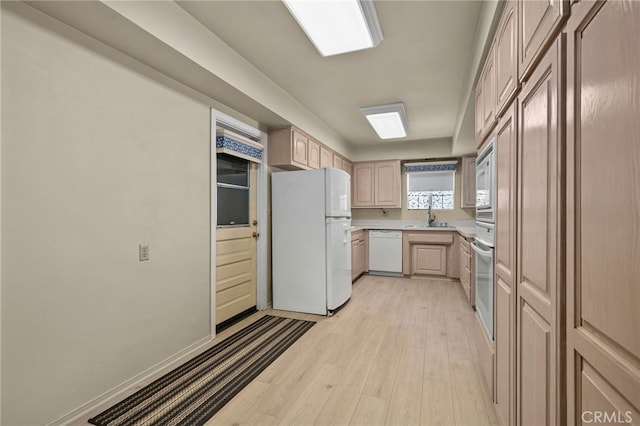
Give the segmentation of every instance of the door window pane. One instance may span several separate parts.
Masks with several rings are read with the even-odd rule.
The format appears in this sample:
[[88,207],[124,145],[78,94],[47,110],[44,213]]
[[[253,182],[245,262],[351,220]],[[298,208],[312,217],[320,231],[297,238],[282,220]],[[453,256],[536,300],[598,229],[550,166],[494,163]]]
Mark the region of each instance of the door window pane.
[[242,225],[249,225],[249,189],[228,188],[219,186],[217,190],[217,226]]
[[249,226],[249,202],[249,161],[226,154],[217,154],[217,226]]
[[249,161],[226,154],[217,154],[217,183],[221,183],[249,187],[249,182],[248,174],[249,168]]

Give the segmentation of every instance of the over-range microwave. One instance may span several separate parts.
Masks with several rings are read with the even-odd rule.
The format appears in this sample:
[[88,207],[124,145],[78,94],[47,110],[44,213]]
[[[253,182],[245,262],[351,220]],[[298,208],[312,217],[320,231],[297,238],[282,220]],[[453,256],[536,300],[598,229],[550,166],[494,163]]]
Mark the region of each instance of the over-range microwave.
[[495,172],[494,149],[494,140],[491,140],[488,144],[478,156],[476,162],[476,221],[494,223],[495,191]]

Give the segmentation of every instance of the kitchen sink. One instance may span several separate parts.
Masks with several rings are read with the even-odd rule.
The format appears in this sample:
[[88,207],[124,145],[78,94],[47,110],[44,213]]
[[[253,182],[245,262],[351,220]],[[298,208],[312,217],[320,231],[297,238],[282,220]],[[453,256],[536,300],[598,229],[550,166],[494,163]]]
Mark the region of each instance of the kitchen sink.
[[449,226],[448,223],[444,222],[439,224],[430,226],[428,225],[408,225],[404,226],[404,229],[420,229],[439,228],[448,228],[453,229],[453,227]]

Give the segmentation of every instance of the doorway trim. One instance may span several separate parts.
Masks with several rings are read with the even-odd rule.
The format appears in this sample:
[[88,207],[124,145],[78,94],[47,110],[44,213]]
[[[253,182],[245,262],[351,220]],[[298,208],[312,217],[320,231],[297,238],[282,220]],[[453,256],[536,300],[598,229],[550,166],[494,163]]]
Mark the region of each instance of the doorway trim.
[[211,340],[216,336],[216,322],[215,313],[216,302],[215,298],[216,290],[216,238],[217,216],[217,192],[216,129],[217,125],[233,130],[257,140],[263,147],[261,163],[257,164],[257,232],[264,236],[257,240],[256,264],[257,310],[263,310],[267,309],[268,273],[267,255],[268,251],[268,220],[267,209],[268,167],[267,148],[268,138],[266,133],[256,128],[211,107],[210,171],[210,289],[210,330]]

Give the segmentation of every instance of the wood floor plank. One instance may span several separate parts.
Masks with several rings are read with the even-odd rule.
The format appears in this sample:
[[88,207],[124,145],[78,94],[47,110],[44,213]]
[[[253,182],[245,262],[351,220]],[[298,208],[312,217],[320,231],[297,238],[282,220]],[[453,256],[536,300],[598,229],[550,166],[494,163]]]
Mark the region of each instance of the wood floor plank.
[[474,366],[472,361],[464,359],[451,358],[451,380],[454,412],[456,425],[485,426],[490,424],[481,393],[483,391],[477,377]]
[[472,358],[468,343],[474,344],[468,340],[467,335],[461,314],[457,311],[448,311],[445,316],[446,322],[447,338],[447,342],[450,358],[457,358],[471,360]]
[[415,425],[420,424],[421,417],[422,393],[423,380],[422,375],[422,371],[424,363],[424,350],[410,350],[403,351],[399,365],[392,395],[387,413],[386,422],[387,425]]
[[400,359],[401,353],[405,343],[407,330],[395,327],[388,327],[388,328],[375,360],[374,365],[370,373],[367,381],[363,389],[363,394],[389,400],[392,391],[396,376],[396,372]]
[[257,414],[256,405],[264,396],[269,394],[272,390],[272,386],[268,384],[254,380],[249,384],[220,410],[213,418],[205,424],[209,426],[224,424],[245,425],[254,424]]
[[362,395],[360,398],[353,416],[349,424],[355,426],[380,426],[385,425],[388,401],[384,399],[373,397],[366,395]]
[[430,426],[449,426],[455,424],[455,420],[453,408],[453,397],[450,383],[428,380],[424,379],[423,383],[422,394],[421,425]]
[[345,370],[344,376],[335,387],[331,395],[324,406],[316,421],[317,425],[341,425],[348,424],[356,409],[362,390],[373,365],[375,360],[375,356],[362,352],[355,356]]
[[286,425],[308,425],[313,424],[323,408],[327,400],[330,396],[344,371],[344,369],[336,365],[328,363],[323,363],[319,368],[317,373],[297,398],[282,420],[281,424]]

